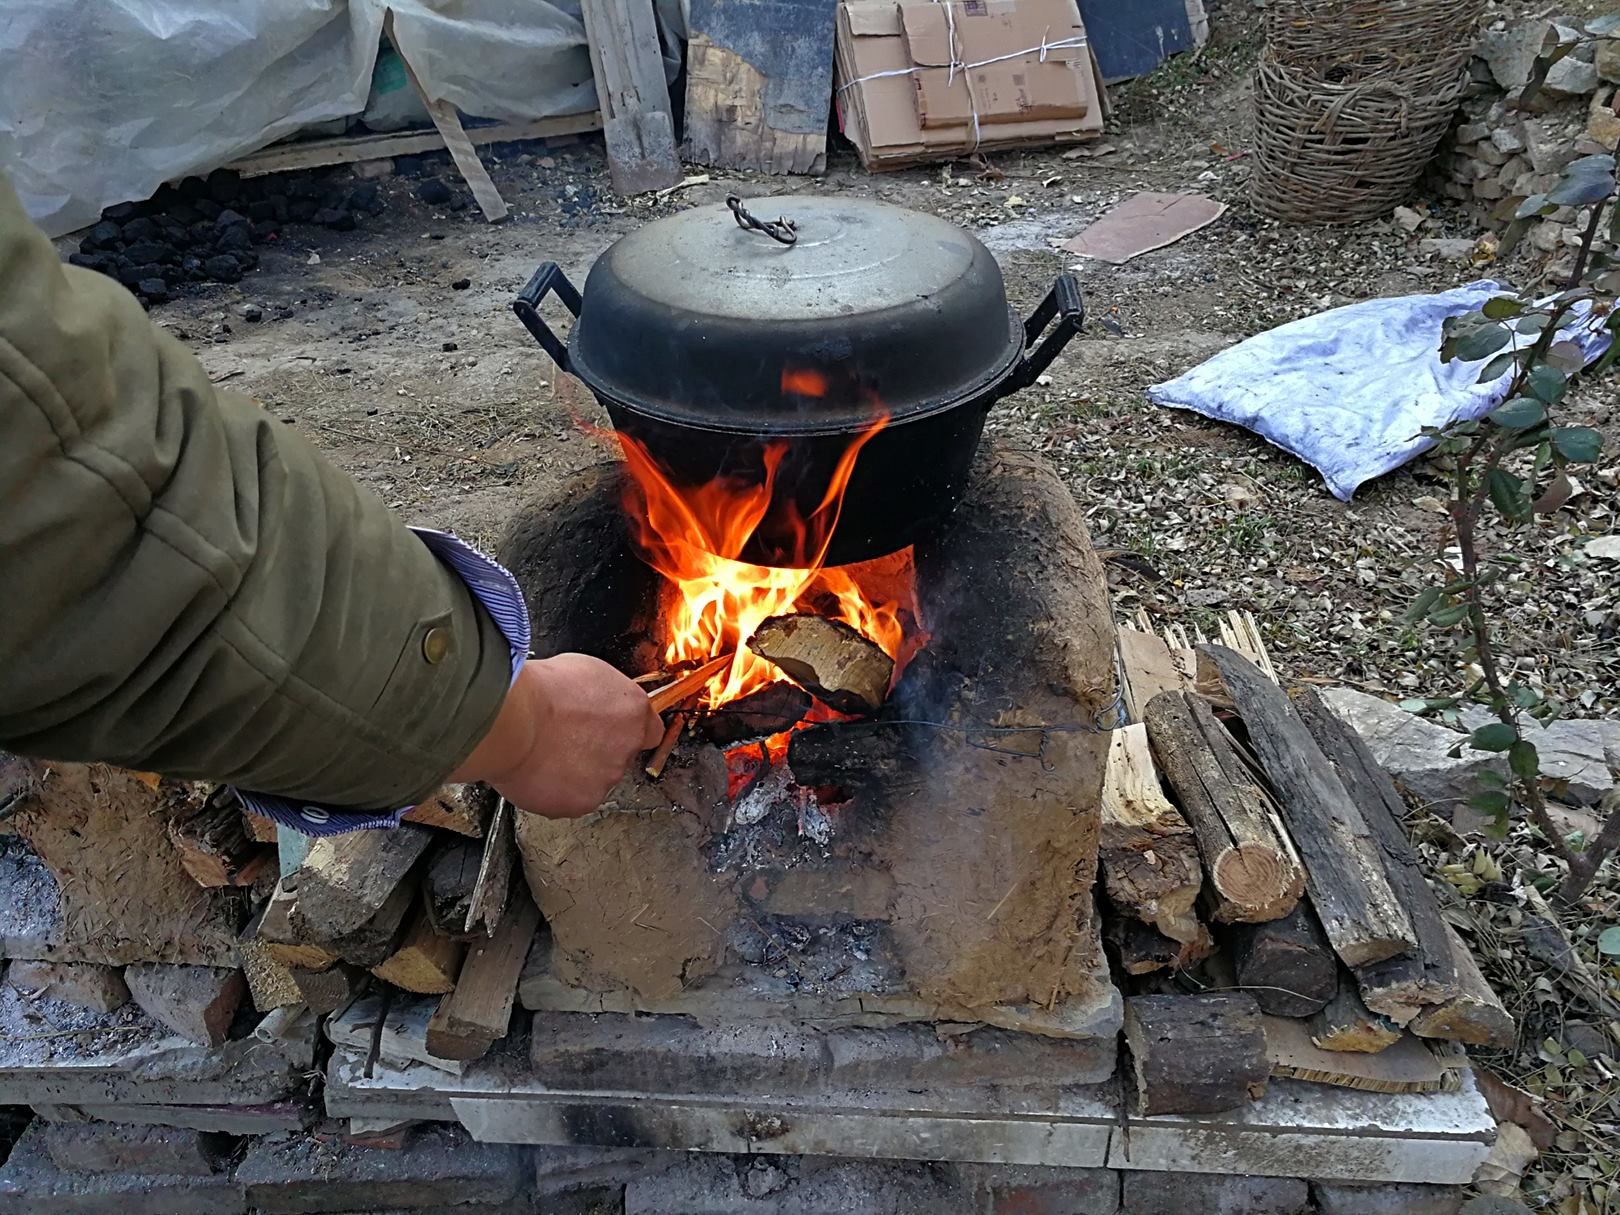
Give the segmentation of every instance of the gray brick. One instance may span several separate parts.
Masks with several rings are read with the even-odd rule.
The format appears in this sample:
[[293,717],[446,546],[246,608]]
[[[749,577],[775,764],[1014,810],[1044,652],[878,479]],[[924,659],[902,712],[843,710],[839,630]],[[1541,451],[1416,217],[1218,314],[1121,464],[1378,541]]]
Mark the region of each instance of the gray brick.
[[204,1177],[141,1176],[132,1174],[84,1174],[63,1172],[52,1161],[45,1145],[44,1123],[35,1122],[17,1142],[0,1174],[0,1215],[244,1215],[248,1207],[241,1186],[228,1175],[218,1174]]
[[846,1212],[868,1215],[949,1215],[972,1210],[969,1187],[958,1181],[951,1166],[899,1161],[867,1161],[806,1157],[744,1157],[692,1154],[683,1162],[657,1176],[632,1178],[625,1187],[624,1215],[800,1215],[827,1215]]
[[684,1151],[643,1148],[621,1148],[580,1145],[576,1146],[540,1146],[533,1149],[534,1159],[535,1191],[543,1198],[604,1187],[622,1187],[633,1178],[649,1178],[681,1164],[690,1155]]
[[1311,1215],[1310,1185],[1303,1180],[1189,1173],[1130,1171],[1123,1176],[1123,1209],[1130,1215],[1304,1215]]
[[1313,1182],[1311,1188],[1320,1215],[1458,1215],[1468,1191],[1460,1187],[1417,1184],[1382,1184],[1360,1185],[1345,1183]]
[[1121,1175],[1114,1169],[977,1164],[957,1165],[958,1175],[972,1187],[975,1197],[973,1211],[983,1210],[993,1215],[1115,1215],[1121,1202]]
[[228,1154],[234,1144],[225,1136],[205,1134],[196,1130],[94,1121],[90,1122],[50,1122],[45,1124],[45,1144],[53,1162],[63,1171],[89,1173],[125,1173],[140,1176],[208,1177],[217,1172],[220,1161]]
[[394,1208],[416,1211],[453,1207],[499,1206],[516,1198],[523,1183],[521,1151],[508,1145],[475,1143],[460,1128],[435,1128],[416,1137],[408,1151],[381,1151],[321,1142],[311,1135],[267,1135],[253,1144],[235,1173],[254,1208],[266,1215],[309,1215]]

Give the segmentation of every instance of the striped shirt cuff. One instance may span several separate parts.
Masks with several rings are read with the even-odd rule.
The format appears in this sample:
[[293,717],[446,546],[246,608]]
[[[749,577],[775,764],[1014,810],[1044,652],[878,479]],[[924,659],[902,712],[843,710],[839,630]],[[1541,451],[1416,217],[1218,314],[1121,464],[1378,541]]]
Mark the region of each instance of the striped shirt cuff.
[[[489,614],[511,648],[511,677],[514,682],[530,654],[531,638],[530,622],[524,597],[513,575],[499,564],[449,532],[413,527],[413,531],[441,563],[449,567],[465,584],[472,595]],[[330,836],[363,829],[394,828],[412,807],[406,806],[387,813],[367,813],[237,789],[237,795],[246,809],[300,833],[312,836]]]

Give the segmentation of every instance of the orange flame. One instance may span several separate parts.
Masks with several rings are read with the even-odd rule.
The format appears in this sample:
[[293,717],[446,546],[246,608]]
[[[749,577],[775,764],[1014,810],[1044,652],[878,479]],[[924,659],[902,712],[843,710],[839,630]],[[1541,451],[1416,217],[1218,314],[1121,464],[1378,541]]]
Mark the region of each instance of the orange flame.
[[[795,512],[785,521],[793,539],[793,568],[760,566],[737,560],[770,510],[774,487],[789,446],[785,439],[765,445],[762,477],[757,483],[721,478],[696,487],[677,487],[641,443],[621,432],[618,436],[629,468],[626,506],[642,556],[668,580],[663,618],[668,632],[664,661],[670,665],[693,663],[735,650],[736,660],[704,689],[703,706],[712,709],[784,679],[777,668],[748,651],[745,643],[766,619],[800,610],[812,610],[850,625],[900,662],[905,635],[902,606],[915,615],[910,551],[859,565],[828,568],[823,564],[860,451],[888,421],[882,417],[856,435],[842,454],[821,501],[806,519]],[[785,372],[782,385],[804,395],[820,395],[826,384],[817,372]]]

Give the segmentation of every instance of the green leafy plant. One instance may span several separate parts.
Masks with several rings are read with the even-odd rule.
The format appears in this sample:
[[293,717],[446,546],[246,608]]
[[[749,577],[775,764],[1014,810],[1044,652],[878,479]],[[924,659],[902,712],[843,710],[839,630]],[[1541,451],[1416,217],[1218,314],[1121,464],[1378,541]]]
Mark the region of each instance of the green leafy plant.
[[[1616,155],[1603,153],[1574,160],[1548,192],[1519,200],[1501,246],[1505,254],[1531,223],[1564,207],[1589,208],[1569,283],[1554,295],[1501,295],[1446,323],[1441,355],[1445,361],[1483,362],[1480,384],[1510,379],[1505,399],[1488,417],[1425,431],[1451,461],[1450,537],[1457,559],[1442,562],[1443,576],[1412,603],[1406,620],[1463,633],[1464,687],[1454,695],[1407,702],[1406,707],[1459,723],[1463,706],[1483,705],[1495,719],[1472,730],[1460,747],[1505,755],[1507,772],[1482,773],[1483,787],[1470,803],[1505,829],[1514,805],[1520,805],[1568,870],[1556,893],[1568,903],[1586,892],[1606,858],[1620,847],[1620,811],[1611,810],[1597,837],[1578,849],[1567,841],[1549,816],[1538,752],[1528,722],[1549,723],[1560,707],[1501,661],[1499,583],[1511,573],[1527,571],[1525,559],[1512,551],[1511,538],[1540,516],[1559,511],[1574,492],[1569,469],[1600,459],[1603,438],[1594,428],[1560,423],[1558,411],[1575,377],[1605,375],[1620,357],[1620,203],[1616,197]],[[1606,329],[1614,339],[1603,356],[1588,368],[1582,347],[1564,336],[1576,326]],[[1481,525],[1490,511],[1505,525],[1508,542],[1486,552]],[[1545,80],[1546,68],[1574,48],[1564,42],[1543,55],[1533,80]]]

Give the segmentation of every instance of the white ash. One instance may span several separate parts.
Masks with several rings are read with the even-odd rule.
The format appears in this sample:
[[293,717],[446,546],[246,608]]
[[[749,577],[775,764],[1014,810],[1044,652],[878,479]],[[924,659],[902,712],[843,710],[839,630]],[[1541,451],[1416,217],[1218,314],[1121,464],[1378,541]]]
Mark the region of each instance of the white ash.
[[799,814],[799,833],[813,840],[818,844],[825,845],[831,840],[833,833],[833,823],[816,801],[813,794],[806,793]]
[[774,766],[735,803],[732,809],[732,821],[735,826],[751,826],[762,821],[775,810],[782,808],[791,808],[794,804],[794,798],[790,789],[791,775],[783,764]]

